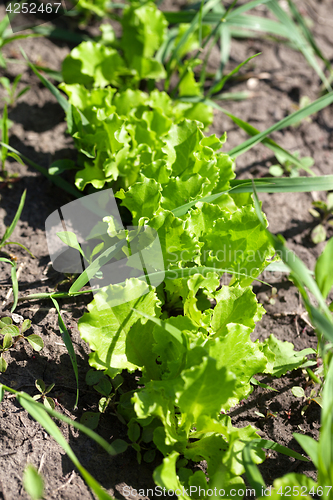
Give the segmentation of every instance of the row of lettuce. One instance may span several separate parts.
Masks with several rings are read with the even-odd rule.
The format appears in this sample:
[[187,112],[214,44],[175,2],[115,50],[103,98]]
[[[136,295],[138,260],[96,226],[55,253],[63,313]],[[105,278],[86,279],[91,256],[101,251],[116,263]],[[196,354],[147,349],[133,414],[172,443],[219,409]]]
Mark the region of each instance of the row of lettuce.
[[[251,194],[231,194],[229,181],[235,177],[233,160],[221,150],[226,137],[205,136],[202,130],[212,122],[212,110],[204,104],[174,101],[164,91],[143,92],[137,88],[142,79],[157,79],[157,73],[143,73],[154,66],[143,58],[152,57],[162,40],[153,37],[149,50],[138,43],[138,31],[143,30],[143,12],[157,16],[162,33],[161,13],[152,5],[136,8],[132,6],[125,10],[122,23],[123,33],[117,49],[89,41],[82,43],[64,60],[63,71],[64,83],[59,86],[68,96],[67,124],[79,153],[79,168],[75,175],[76,188],[90,192],[111,187],[122,206],[127,208],[128,225],[148,226],[156,231],[160,240],[165,268],[169,273],[156,289],[135,278],[129,279],[122,288],[123,304],[112,306],[115,285],[98,292],[79,322],[79,332],[92,350],[89,360],[90,366],[115,379],[124,370],[141,372],[138,388],[122,395],[116,409],[128,424],[128,436],[139,457],[151,461],[157,449],[165,457],[153,474],[157,485],[182,492],[179,498],[189,498],[186,489],[197,486],[207,493],[207,477],[211,489],[218,485],[230,496],[230,490],[244,488],[242,452],[246,444],[260,437],[254,427],[234,428],[226,412],[251,394],[254,374],[264,373],[279,376],[307,362],[305,356],[314,350],[295,353],[292,344],[283,344],[272,336],[264,342],[252,342],[250,336],[264,312],[252,291],[251,284],[265,268],[274,254],[274,248],[258,217]],[[233,275],[229,284],[220,287],[220,278],[226,269]],[[254,462],[259,463],[266,457],[259,448],[252,452]],[[192,464],[204,460],[208,471],[194,470]],[[135,41],[139,52],[128,50]],[[105,220],[104,234],[111,230]],[[136,298],[139,286],[142,290],[141,297]],[[160,79],[165,76],[160,65]]]
[[[203,132],[213,121],[212,109],[204,103],[175,101],[167,93],[157,89],[158,82],[177,69],[176,60],[171,61],[171,71],[161,63],[160,50],[166,38],[167,24],[162,13],[151,3],[139,4],[134,2],[125,8],[121,19],[122,35],[118,40],[109,24],[103,26],[101,42],[82,42],[64,61],[62,71],[64,81],[59,87],[69,96],[65,108],[68,128],[78,151],[78,163],[64,161],[53,164],[50,173],[57,175],[68,169],[75,171],[75,186],[88,194],[111,187],[126,219],[125,226],[149,227],[157,233],[161,246],[166,274],[162,283],[155,287],[135,277],[128,279],[125,284],[106,287],[96,293],[79,323],[80,335],[91,347],[89,365],[114,381],[124,371],[141,373],[136,389],[121,394],[116,401],[117,414],[127,423],[129,441],[137,453],[138,461],[162,458],[153,475],[156,485],[180,492],[179,498],[189,500],[188,489],[201,488],[200,499],[211,497],[209,490],[224,490],[224,498],[243,498],[244,448],[260,438],[254,426],[234,428],[227,412],[251,394],[257,373],[280,377],[291,369],[315,364],[307,355],[322,354],[311,349],[295,352],[292,344],[279,341],[272,335],[263,342],[250,340],[255,327],[265,312],[250,287],[275,256],[274,243],[265,228],[268,224],[249,193],[233,194],[229,183],[235,177],[233,159],[221,150],[227,137],[205,136]],[[179,74],[178,95],[197,96],[199,91],[193,71],[196,60]],[[110,235],[94,254],[97,258],[117,241],[113,220],[101,220],[97,232]],[[296,486],[319,487],[314,481],[296,474],[291,477]],[[249,453],[253,463],[261,463],[266,456],[258,445]],[[193,32],[182,49],[186,53],[197,47],[198,33]],[[206,460],[206,472],[194,468],[192,464]],[[114,305],[112,300],[115,292],[121,295],[123,304]],[[228,285],[220,286],[220,277],[229,273]],[[181,27],[179,38],[186,31]]]

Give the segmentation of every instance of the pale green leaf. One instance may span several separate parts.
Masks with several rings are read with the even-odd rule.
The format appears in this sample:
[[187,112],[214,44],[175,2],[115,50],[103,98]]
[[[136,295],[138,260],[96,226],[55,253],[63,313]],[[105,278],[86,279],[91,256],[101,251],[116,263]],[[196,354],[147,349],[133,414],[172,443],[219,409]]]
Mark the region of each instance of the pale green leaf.
[[333,285],[333,237],[327,243],[322,253],[317,260],[315,268],[315,277],[319,288],[325,299],[330,291]]
[[272,334],[271,334],[269,338],[265,340],[264,344],[275,354],[274,366],[264,370],[265,373],[269,373],[275,377],[279,377],[287,373],[288,371],[299,368],[306,360],[306,355],[316,353],[312,348],[303,349],[302,351],[295,351],[292,343],[286,341],[284,342],[278,339]]
[[37,335],[33,334],[26,337],[26,339],[30,344],[35,351],[39,351],[43,349],[44,345],[44,343],[41,337]]
[[44,492],[44,482],[41,476],[33,465],[28,464],[25,469],[23,475],[23,486],[26,491],[30,496],[32,500],[38,500],[43,498]]

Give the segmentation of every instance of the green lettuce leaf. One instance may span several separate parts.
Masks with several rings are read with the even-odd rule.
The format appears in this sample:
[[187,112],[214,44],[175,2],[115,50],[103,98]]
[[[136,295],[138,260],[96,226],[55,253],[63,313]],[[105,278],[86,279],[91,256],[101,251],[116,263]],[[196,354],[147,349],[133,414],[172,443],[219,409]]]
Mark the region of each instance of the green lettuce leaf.
[[[249,284],[263,271],[267,264],[266,260],[274,255],[274,251],[269,239],[257,216],[253,206],[246,206],[236,210],[232,213],[226,213],[222,219],[218,219],[215,224],[206,234],[204,244],[201,250],[202,259],[201,260],[202,264],[210,267],[225,268],[240,274],[234,276],[234,281],[238,280],[243,287]],[[241,276],[241,274],[249,276]]]
[[226,332],[223,337],[209,339],[205,346],[209,351],[210,356],[217,360],[217,367],[228,366],[228,369],[235,375],[236,379],[234,393],[222,407],[227,410],[249,395],[253,389],[250,383],[251,378],[257,373],[261,373],[266,368],[267,360],[259,346],[251,341],[250,336],[252,329],[243,325],[229,323],[224,331]]
[[[130,329],[137,322],[147,335],[147,341],[151,340],[151,324],[143,326],[147,321],[136,312],[131,310],[131,307],[154,316],[159,316],[159,302],[154,292],[143,282],[133,278],[126,282],[126,286],[114,285],[97,292],[94,299],[88,306],[88,310],[79,321],[78,326],[81,336],[89,345],[92,350],[89,360],[90,365],[97,369],[106,371],[112,377],[124,370],[133,371],[139,367],[142,361],[138,360],[138,354],[134,352],[132,344],[135,338],[135,334],[127,341],[127,335]],[[116,292],[120,305],[112,306],[112,297]],[[126,352],[130,353],[130,357],[134,362],[129,361]],[[144,294],[138,297],[138,289]]]
[[105,87],[110,84],[118,87],[121,83],[121,76],[131,74],[131,71],[126,68],[126,64],[116,50],[96,42],[88,41],[82,43],[73,49],[69,55],[64,59],[62,67],[62,73],[64,80],[67,84],[82,84],[88,87]]
[[269,364],[263,373],[268,373],[276,377],[284,376],[289,371],[299,368],[306,360],[306,356],[310,354],[315,354],[315,351],[311,348],[307,348],[300,351],[295,351],[292,343],[285,341],[278,340],[272,333],[269,338],[268,337],[263,344],[264,353],[267,348],[275,355],[274,365]]
[[227,332],[227,325],[231,323],[240,324],[250,328],[250,331],[253,331],[255,327],[255,321],[261,318],[263,310],[262,306],[258,303],[255,295],[250,287],[244,288],[237,286],[224,286],[213,295],[217,302],[213,312],[212,327],[214,334],[223,337]]

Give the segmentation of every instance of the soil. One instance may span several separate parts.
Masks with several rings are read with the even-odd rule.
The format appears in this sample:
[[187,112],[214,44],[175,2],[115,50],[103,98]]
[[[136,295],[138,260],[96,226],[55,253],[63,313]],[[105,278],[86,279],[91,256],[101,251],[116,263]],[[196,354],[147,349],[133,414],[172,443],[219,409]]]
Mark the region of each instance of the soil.
[[[77,321],[83,313],[90,298],[83,297],[70,301],[61,301],[63,319],[71,333],[78,361],[80,390],[79,408],[73,411],[75,399],[75,381],[70,360],[60,334],[56,312],[49,302],[20,302],[15,313],[32,320],[31,332],[41,336],[46,347],[39,353],[34,352],[26,341],[6,355],[8,370],[0,376],[0,382],[33,395],[37,393],[34,380],[43,379],[46,384],[56,383],[51,395],[57,400],[59,410],[78,420],[84,411],[95,411],[99,397],[85,382],[89,349],[80,338],[77,328]],[[243,41],[233,41],[229,66],[233,68],[248,57],[258,52],[263,53],[240,72],[244,79],[234,81],[226,89],[234,92],[247,90],[252,92],[252,97],[242,101],[223,101],[220,106],[263,130],[293,111],[303,95],[313,100],[320,95],[320,81],[301,54],[286,45],[268,40],[250,39]],[[0,499],[27,498],[22,486],[22,473],[27,462],[33,463],[41,472],[45,480],[45,498],[86,500],[94,497],[60,446],[7,394],[1,405]],[[50,292],[63,277],[50,266],[45,234],[45,219],[57,208],[72,199],[31,167],[9,160],[6,169],[19,175],[12,187],[1,183],[0,236],[11,222],[23,191],[27,188],[27,197],[24,209],[11,239],[25,245],[35,255],[34,260],[20,247],[11,245],[10,250],[18,259],[20,296],[38,292]],[[10,64],[1,74],[12,79],[19,73],[23,74],[18,90],[29,84],[31,88],[8,112],[13,124],[10,130],[10,145],[46,169],[56,159],[68,158],[75,159],[75,150],[71,138],[67,136],[63,112],[50,93],[24,64]],[[295,398],[289,389],[297,384],[305,387],[305,379],[300,369],[276,380],[266,378],[262,380],[279,391],[274,392],[256,387],[248,400],[230,412],[233,424],[239,426],[253,424],[262,436],[302,452],[292,436],[292,432],[302,432],[317,438],[320,425],[320,407],[313,402],[302,416],[305,401]],[[126,494],[126,485],[138,490],[153,488],[152,472],[162,457],[157,458],[154,463],[138,465],[134,449],[111,458],[91,440],[61,422],[59,427],[83,465],[115,498],[154,498]],[[263,279],[273,282],[278,291],[274,306],[267,301],[268,287],[258,284],[254,288],[267,313],[257,327],[252,338],[266,339],[272,332],[278,339],[292,341],[296,350],[316,346],[316,336],[308,324],[296,289],[285,277],[267,275]],[[315,196],[324,199],[324,193],[290,193],[284,194],[260,195],[272,232],[283,234],[289,246],[312,269],[325,244],[314,245],[309,236],[316,222],[308,211]],[[300,151],[301,156],[312,156],[316,162],[312,170],[317,174],[330,174],[332,168],[333,110],[331,105],[300,125],[273,134],[272,138],[289,151]],[[59,70],[63,59],[72,47],[64,42],[35,37],[8,44],[3,51],[6,56],[23,62],[18,48],[21,44],[31,61]],[[312,30],[318,44],[328,59],[333,61],[333,7],[330,0],[308,1],[300,3],[302,12],[313,20]],[[268,167],[274,163],[274,157],[266,147],[259,145],[237,159],[237,175],[242,178],[268,176]],[[260,468],[267,484],[291,470],[315,477],[313,466],[272,453]],[[225,149],[229,150],[248,138],[222,112],[217,111],[210,132],[220,135],[227,130],[228,138]],[[102,415],[97,431],[107,439],[126,438],[126,428],[113,414]],[[10,316],[10,266],[0,262],[0,312]],[[213,51],[208,70],[215,71],[219,55]],[[177,2],[164,2],[161,7],[175,8]],[[267,418],[259,417],[256,411],[266,415],[267,411],[277,414]],[[0,105],[2,110],[4,90],[0,87]],[[4,14],[4,7],[0,7],[0,19]]]

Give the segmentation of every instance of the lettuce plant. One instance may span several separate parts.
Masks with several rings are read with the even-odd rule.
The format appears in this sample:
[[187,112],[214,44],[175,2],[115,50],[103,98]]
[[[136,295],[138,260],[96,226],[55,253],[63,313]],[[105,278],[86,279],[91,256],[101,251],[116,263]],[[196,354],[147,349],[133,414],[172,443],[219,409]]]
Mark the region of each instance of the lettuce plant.
[[174,122],[178,122],[185,118],[197,118],[206,125],[210,123],[211,113],[204,104],[174,103],[166,93],[155,90],[148,94],[141,91],[128,89],[122,92],[118,92],[112,87],[88,90],[84,86],[77,84],[62,84],[61,88],[67,93],[71,106],[67,115],[68,128],[75,141],[76,146],[80,154],[78,163],[84,168],[76,172],[75,183],[78,189],[82,190],[90,183],[96,190],[105,187],[128,187],[138,179],[140,165],[144,164],[148,165],[155,161],[162,160],[165,156],[163,149],[166,143],[166,138]]
[[[136,179],[129,187],[122,187],[115,195],[131,214],[131,224],[152,227],[159,235],[166,272],[164,282],[155,288],[133,277],[122,284],[109,286],[98,291],[78,325],[81,336],[93,349],[89,359],[90,366],[114,378],[124,370],[141,372],[139,387],[121,395],[116,411],[128,422],[128,437],[139,459],[151,460],[156,449],[164,456],[163,463],[155,470],[154,480],[160,487],[182,491],[178,498],[189,499],[188,488],[196,485],[207,491],[207,476],[201,471],[193,472],[187,463],[206,461],[210,488],[218,487],[227,490],[245,485],[241,476],[245,471],[241,456],[244,446],[258,437],[255,427],[234,428],[226,412],[251,394],[253,375],[264,372],[279,375],[304,363],[306,354],[313,353],[312,349],[295,354],[292,346],[284,348],[273,336],[264,343],[252,342],[250,336],[265,310],[258,303],[250,285],[266,266],[274,251],[269,238],[256,213],[250,194],[233,195],[229,185],[233,177],[233,163],[228,155],[220,151],[226,137],[204,137],[201,123],[185,120],[171,126],[163,141],[161,157],[149,163],[140,161],[135,173]],[[113,307],[112,298],[116,287],[124,302]],[[232,276],[228,284],[220,286],[220,278],[227,270]],[[252,452],[252,458],[257,464],[264,459],[261,450]],[[137,299],[137,287],[145,287],[144,293]],[[75,282],[70,291],[76,291]]]
[[[125,7],[121,20],[122,36],[118,41],[111,28],[104,25],[100,42],[87,41],[80,44],[63,60],[62,73],[65,82],[59,86],[68,95],[71,106],[67,114],[68,130],[73,137],[80,153],[79,166],[83,168],[76,175],[76,186],[82,191],[88,183],[96,189],[100,189],[119,179],[118,184],[127,187],[136,180],[136,172],[141,161],[147,163],[162,158],[163,137],[169,132],[171,125],[185,118],[198,120],[206,126],[211,124],[213,116],[211,106],[198,102],[178,102],[171,100],[168,95],[155,89],[155,83],[166,78],[166,72],[162,63],[156,58],[156,51],[166,39],[167,23],[161,11],[151,1],[142,5],[133,1],[130,6]],[[187,77],[183,81],[181,89],[188,95],[199,95]],[[147,93],[138,90],[144,88],[151,92]]]
[[141,81],[146,79],[159,80],[165,77],[165,70],[163,66],[154,56],[157,50],[165,39],[168,24],[163,15],[152,2],[148,2],[143,5],[134,2],[129,6],[125,8],[121,19],[122,33],[120,40],[116,39],[111,28],[103,28],[104,40],[102,37],[102,43],[84,42],[72,50],[71,54],[64,59],[62,70],[64,80],[69,83],[81,83],[101,87],[110,84],[122,88],[138,88]]

